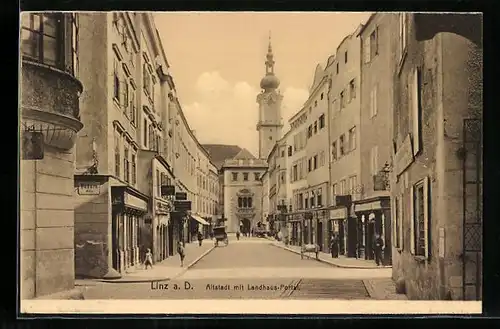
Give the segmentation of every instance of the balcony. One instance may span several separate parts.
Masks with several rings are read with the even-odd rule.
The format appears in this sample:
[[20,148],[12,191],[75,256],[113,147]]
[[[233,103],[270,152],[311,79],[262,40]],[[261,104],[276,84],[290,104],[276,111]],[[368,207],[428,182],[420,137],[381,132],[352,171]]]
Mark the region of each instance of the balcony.
[[256,209],[254,208],[256,207],[245,207],[247,208],[240,207],[242,208],[237,208],[236,211],[237,215],[250,215],[255,214]]
[[79,108],[79,98],[83,88],[82,84],[72,75],[56,68],[42,64],[23,59],[22,63],[21,82],[21,105],[22,121],[24,125],[34,131],[43,132],[45,144],[62,150],[67,150],[74,146],[77,133],[82,129],[83,125],[80,121]]

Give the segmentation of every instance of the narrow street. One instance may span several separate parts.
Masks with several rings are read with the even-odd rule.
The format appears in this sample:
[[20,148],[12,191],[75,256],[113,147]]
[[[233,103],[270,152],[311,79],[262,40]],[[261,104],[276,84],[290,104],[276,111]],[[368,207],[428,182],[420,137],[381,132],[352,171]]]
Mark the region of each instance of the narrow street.
[[[272,245],[267,239],[245,237],[238,241],[231,235],[229,246],[219,246],[189,269],[168,281],[132,283],[113,283],[93,282],[86,287],[85,299],[249,299],[370,299],[362,280],[386,275],[384,270],[350,269],[338,268],[309,259],[301,259],[299,255]],[[203,243],[213,243],[206,239]]]

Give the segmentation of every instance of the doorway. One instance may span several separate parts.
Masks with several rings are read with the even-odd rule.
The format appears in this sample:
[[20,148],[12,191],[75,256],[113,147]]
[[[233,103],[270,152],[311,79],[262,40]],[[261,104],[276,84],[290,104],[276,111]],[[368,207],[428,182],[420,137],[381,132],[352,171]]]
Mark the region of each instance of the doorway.
[[119,260],[119,250],[118,245],[119,247],[118,238],[119,233],[118,228],[118,224],[119,216],[114,211],[112,214],[112,265],[115,270],[119,271],[120,267]]
[[317,229],[316,240],[320,251],[323,251],[323,244],[324,246],[323,239],[323,223],[322,221],[318,221],[317,225]]
[[241,220],[242,226],[242,232],[240,232],[248,235],[250,233],[251,229],[251,223],[249,219],[247,218],[245,218]]
[[168,239],[168,254],[169,256],[173,256],[174,248],[174,239],[173,228],[172,224],[169,223],[168,227],[167,225]]

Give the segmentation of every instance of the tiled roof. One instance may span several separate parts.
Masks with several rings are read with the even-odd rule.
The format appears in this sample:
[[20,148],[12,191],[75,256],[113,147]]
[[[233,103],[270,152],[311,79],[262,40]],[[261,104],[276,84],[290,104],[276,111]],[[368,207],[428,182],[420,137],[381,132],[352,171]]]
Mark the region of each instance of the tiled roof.
[[233,157],[234,160],[238,160],[257,159],[246,149],[244,148],[240,150],[240,151],[237,155]]
[[221,168],[225,160],[229,159],[233,159],[242,150],[239,146],[235,145],[213,144],[202,144],[203,148],[208,152],[211,160],[217,167],[219,169]]

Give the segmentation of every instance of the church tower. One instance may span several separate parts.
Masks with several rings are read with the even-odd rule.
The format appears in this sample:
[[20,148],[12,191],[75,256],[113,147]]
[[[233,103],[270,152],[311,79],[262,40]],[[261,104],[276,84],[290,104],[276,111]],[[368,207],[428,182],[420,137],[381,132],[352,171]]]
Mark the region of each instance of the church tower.
[[277,89],[280,83],[279,79],[274,74],[274,63],[271,41],[271,37],[269,37],[269,42],[268,51],[265,64],[266,66],[266,74],[260,82],[261,92],[257,97],[257,102],[259,105],[259,120],[256,128],[259,133],[259,159],[267,159],[268,156],[275,143],[281,138],[281,132],[283,125],[281,115],[281,105],[283,97]]

